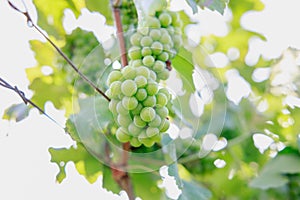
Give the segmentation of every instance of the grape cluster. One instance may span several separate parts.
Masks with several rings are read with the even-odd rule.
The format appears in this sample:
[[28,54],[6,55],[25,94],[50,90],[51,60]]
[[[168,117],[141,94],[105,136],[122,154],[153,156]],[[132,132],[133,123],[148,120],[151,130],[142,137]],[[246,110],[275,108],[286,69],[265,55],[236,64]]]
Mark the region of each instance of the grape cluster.
[[[66,43],[62,50],[66,55],[76,66],[80,66],[84,60],[85,62],[85,66],[79,68],[81,72],[87,76],[92,82],[97,82],[99,75],[100,77],[99,70],[99,58],[96,56],[89,56],[87,60],[85,59],[92,50],[100,44],[92,32],[88,32],[81,29],[77,27],[71,34],[66,36]],[[93,94],[94,90],[84,81],[80,78],[78,78],[78,74],[68,65],[62,57],[59,57],[58,61],[58,66],[62,68],[66,73],[66,78],[69,83],[74,84],[76,80],[76,87],[78,91],[83,92],[87,94]]]
[[166,107],[171,98],[169,91],[165,88],[159,88],[158,84],[156,81],[156,74],[151,70],[144,66],[135,67],[131,66],[127,66],[120,71],[119,70],[115,70],[110,73],[108,77],[107,84],[109,88],[106,93],[111,99],[109,106],[110,111],[112,112],[117,122],[118,126],[116,133],[116,137],[121,143],[129,142],[132,146],[137,147],[143,144],[144,146],[149,147],[153,145],[156,142],[160,141],[161,134],[168,130],[170,124],[168,119],[169,109]]
[[137,12],[134,4],[132,0],[123,0],[119,8],[121,8],[120,9],[122,16],[122,21],[123,31],[128,31],[131,27],[134,28],[136,27],[138,22],[137,17]]
[[166,80],[169,76],[169,71],[166,65],[167,61],[171,60],[176,54],[178,49],[182,45],[181,30],[182,23],[179,17],[178,13],[167,11],[161,11],[163,12],[158,12],[153,16],[147,16],[140,28],[130,37],[130,41],[131,47],[129,48],[128,55],[130,59],[130,65],[135,66],[139,66],[143,65],[153,70],[157,75],[157,81],[162,80]]

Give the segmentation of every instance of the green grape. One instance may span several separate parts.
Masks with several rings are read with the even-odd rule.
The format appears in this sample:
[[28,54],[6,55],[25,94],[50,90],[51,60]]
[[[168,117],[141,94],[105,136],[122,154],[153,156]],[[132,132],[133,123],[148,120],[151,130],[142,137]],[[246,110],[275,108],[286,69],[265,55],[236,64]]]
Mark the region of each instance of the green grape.
[[153,140],[149,138],[143,138],[139,139],[144,146],[149,147],[153,146],[155,142]]
[[116,109],[118,114],[120,114],[125,115],[129,113],[130,112],[126,109],[124,107],[122,104],[121,100],[120,102],[117,103],[117,105]]
[[139,33],[138,32],[134,33],[130,38],[130,41],[132,45],[137,46],[141,45],[140,44],[140,41],[142,37],[143,36]]
[[152,54],[152,49],[149,47],[143,47],[142,50],[141,54],[143,55],[141,56],[151,56]]
[[130,123],[128,127],[128,131],[131,136],[138,136],[142,131],[143,130],[139,127],[134,124],[136,123],[131,122],[133,123]]
[[169,34],[173,36],[175,32],[175,28],[173,26],[169,26],[168,28],[167,26],[167,32],[168,30]]
[[140,29],[138,30],[142,35],[147,36],[150,30],[149,27],[140,27],[142,28],[138,28]]
[[142,61],[144,65],[148,67],[152,67],[155,61],[154,57],[149,55],[148,55],[144,57]]
[[161,26],[160,20],[154,17],[149,17],[146,19],[145,26],[152,28],[160,28]]
[[157,107],[156,109],[156,113],[162,118],[166,118],[168,116],[169,112],[167,108],[165,107]]
[[142,38],[140,42],[140,45],[143,47],[147,47],[145,46],[150,47],[153,42],[152,38],[149,36],[146,36],[142,37]]
[[141,51],[140,47],[136,46],[132,46],[128,51],[128,55],[130,59],[134,60],[139,59],[142,57],[141,52]]
[[161,33],[159,29],[152,29],[149,34],[149,35],[154,41],[158,41],[161,37]]
[[160,130],[157,128],[153,127],[149,127],[146,129],[146,133],[147,137],[152,137],[158,134],[159,134]]
[[120,81],[117,81],[113,82],[110,86],[109,91],[110,89],[110,98],[114,98],[118,97],[118,96],[121,92],[121,86],[122,82]]
[[150,72],[148,68],[143,66],[139,67],[136,69],[136,74],[139,75],[144,76],[147,80],[149,78],[150,74]]
[[135,109],[131,110],[131,114],[134,115],[139,115],[143,107],[144,106],[140,103],[138,103],[137,107]]
[[129,114],[126,115],[120,114],[117,116],[117,121],[120,126],[127,128],[128,126],[132,121],[132,120]]
[[155,80],[157,79],[157,76],[155,72],[151,70],[150,71],[150,79]]
[[143,76],[136,76],[134,80],[138,88],[141,88],[146,86],[147,84],[147,79]]
[[154,109],[151,107],[144,107],[141,111],[140,116],[143,121],[148,122],[152,121],[155,117],[156,114]]
[[124,143],[129,141],[130,140],[130,136],[128,134],[127,130],[123,127],[119,127],[116,132],[116,137],[119,141]]
[[162,53],[163,49],[163,46],[160,42],[156,41],[152,43],[151,48],[154,55],[158,55]]
[[121,72],[123,76],[123,79],[134,79],[136,76],[136,68],[135,68],[132,66],[129,66],[122,68]]
[[156,115],[154,119],[152,121],[148,123],[148,126],[153,127],[159,127],[161,123],[162,120],[161,119],[159,115]]
[[154,96],[149,96],[142,102],[143,106],[148,107],[154,107],[156,104],[156,97]]
[[163,119],[159,128],[160,132],[165,132],[169,129],[170,125],[170,124],[169,120],[165,119]]
[[168,101],[168,99],[165,94],[161,93],[157,93],[159,94],[156,94],[156,106],[159,107],[163,107],[167,105]]
[[163,44],[171,44],[172,43],[172,39],[168,32],[166,33],[164,33],[161,37],[159,41]]
[[119,71],[112,71],[109,75],[107,79],[107,85],[109,86],[115,81],[117,81],[121,79],[122,77],[122,73]]
[[121,89],[122,93],[126,96],[130,96],[129,97],[134,95],[135,94],[137,90],[137,86],[135,82],[132,80],[125,80],[121,85]]
[[138,101],[142,101],[146,99],[148,94],[147,93],[146,89],[142,88],[140,90],[139,88],[135,96],[136,97]]
[[159,72],[164,71],[162,70],[166,68],[166,63],[159,60],[157,60],[154,65],[153,68],[154,71],[158,73]]
[[166,52],[162,52],[159,56],[158,54],[158,59],[165,62],[169,60],[169,54]]
[[117,111],[117,107],[116,109],[118,102],[119,104],[119,101],[115,99],[111,99],[111,101],[109,103],[109,109],[115,116],[118,112]]
[[168,102],[171,98],[171,95],[167,88],[163,88],[159,89],[158,93],[160,93],[164,94],[167,98]]
[[139,115],[135,115],[133,119],[135,125],[140,128],[144,128],[146,126],[146,122],[142,120],[140,116]]
[[138,60],[131,60],[131,66],[136,67],[136,68],[142,66],[143,64],[142,65],[142,60],[140,59],[136,59]]
[[136,98],[135,97],[131,97],[125,96],[122,100],[122,104],[124,108],[128,110],[132,110],[136,108],[138,104],[138,102]]
[[164,12],[165,13],[160,14],[159,17],[160,22],[163,28],[164,27],[168,27],[172,22],[172,18],[169,14]]
[[182,42],[182,37],[179,35],[174,35],[173,37],[174,45],[177,49],[181,46],[182,46],[183,40]]
[[157,75],[158,79],[165,80],[167,80],[168,79],[170,74],[168,70],[166,69],[162,70],[164,71],[158,73]]
[[158,91],[158,84],[155,82],[152,82],[148,83],[148,84],[146,88],[148,95],[152,96],[155,95]]
[[131,146],[135,147],[139,147],[143,144],[138,140],[139,139],[134,137],[132,138],[131,138],[130,142]]

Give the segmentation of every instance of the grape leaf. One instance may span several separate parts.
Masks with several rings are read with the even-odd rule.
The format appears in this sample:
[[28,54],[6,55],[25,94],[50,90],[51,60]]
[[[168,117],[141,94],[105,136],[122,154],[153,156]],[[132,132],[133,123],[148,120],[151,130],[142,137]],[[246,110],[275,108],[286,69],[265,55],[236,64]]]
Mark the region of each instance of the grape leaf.
[[206,7],[213,11],[215,10],[219,12],[220,14],[224,14],[224,11],[226,7],[226,4],[230,1],[228,0],[186,0],[189,6],[191,7],[194,14],[198,12],[198,8],[197,5],[198,5],[203,9],[205,7]]
[[19,103],[21,104],[14,104],[12,105],[4,111],[3,119],[10,120],[16,120],[14,121],[18,122],[24,119],[28,116],[30,110],[28,106],[23,103]]
[[63,26],[63,22],[64,10],[68,8],[72,10],[76,17],[78,17],[80,13],[81,7],[82,9],[85,5],[83,1],[83,0],[76,1],[70,0],[60,1],[62,0],[50,0],[52,1],[44,0],[34,0],[34,3],[37,9],[38,13],[38,25],[48,33],[48,34],[53,36],[57,38],[61,38],[61,36],[65,34],[65,32]]
[[194,67],[192,57],[192,53],[186,49],[185,48],[181,48],[178,53],[172,60],[172,65],[174,69],[178,72],[183,82],[183,86],[186,91],[191,92],[191,93],[195,91],[195,88],[192,75],[194,70]]
[[284,175],[287,174],[296,174],[300,173],[300,158],[298,155],[290,154],[286,154],[282,155],[279,155],[267,163],[262,170],[259,176],[254,179],[250,182],[250,186],[253,187],[263,189],[274,188],[282,186],[288,183],[288,177]]
[[110,5],[110,0],[103,0],[99,1],[91,0],[85,0],[86,7],[91,11],[95,11],[101,13],[106,19],[106,24],[111,25],[114,23],[112,13],[112,9]]
[[66,178],[66,174],[65,169],[67,163],[70,162],[74,162],[75,165],[78,172],[82,175],[91,183],[95,182],[101,173],[102,169],[102,164],[86,150],[82,144],[78,143],[77,142],[77,147],[72,146],[68,149],[66,148],[49,148],[49,152],[51,156],[51,162],[56,163],[59,168],[59,172],[56,177],[56,180],[60,183]]
[[206,200],[210,199],[212,195],[210,191],[205,188],[202,187],[195,182],[191,181],[190,182],[186,181],[183,180],[183,186],[182,193],[179,198],[178,200],[189,200],[193,199],[202,200]]

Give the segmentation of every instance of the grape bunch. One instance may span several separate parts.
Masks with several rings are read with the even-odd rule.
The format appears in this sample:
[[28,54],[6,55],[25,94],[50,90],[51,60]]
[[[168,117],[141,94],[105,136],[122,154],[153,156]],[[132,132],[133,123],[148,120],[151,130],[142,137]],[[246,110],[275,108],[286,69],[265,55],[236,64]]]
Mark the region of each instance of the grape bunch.
[[[96,56],[89,56],[87,60],[86,58],[91,52],[95,48],[100,44],[92,32],[88,32],[81,29],[77,27],[71,34],[66,36],[66,43],[62,50],[66,55],[76,66],[80,66],[84,60],[86,64],[78,69],[85,75],[93,82],[97,82],[99,75],[100,77],[99,70],[99,58]],[[76,80],[76,87],[78,91],[83,92],[87,94],[93,94],[94,90],[84,81],[80,78],[78,78],[78,74],[68,65],[62,57],[59,57],[58,61],[58,66],[62,68],[66,73],[66,78],[69,83],[74,84]]]
[[147,16],[141,25],[141,26],[130,38],[130,42],[131,46],[128,51],[128,55],[130,59],[130,65],[135,66],[139,66],[143,65],[153,70],[157,75],[157,81],[162,80],[166,80],[169,76],[169,71],[166,63],[173,58],[176,54],[180,46],[182,45],[181,30],[182,23],[179,17],[178,13],[167,11],[156,12],[155,16]]
[[167,107],[166,107],[171,98],[169,91],[165,88],[159,88],[158,84],[156,81],[156,74],[151,70],[144,66],[135,67],[131,66],[127,66],[119,70],[115,70],[110,73],[107,80],[107,84],[109,88],[106,92],[107,96],[112,99],[109,104],[109,109],[113,114],[119,127],[116,132],[116,137],[121,143],[130,142],[131,146],[138,147],[142,145],[142,144],[147,147],[151,147],[156,142],[160,142],[161,134],[167,131],[170,125],[168,117],[169,111]]
[[119,6],[122,16],[122,21],[123,31],[127,32],[130,28],[134,28],[137,27],[138,20],[137,19],[137,12],[134,4],[132,0],[122,0],[120,7]]

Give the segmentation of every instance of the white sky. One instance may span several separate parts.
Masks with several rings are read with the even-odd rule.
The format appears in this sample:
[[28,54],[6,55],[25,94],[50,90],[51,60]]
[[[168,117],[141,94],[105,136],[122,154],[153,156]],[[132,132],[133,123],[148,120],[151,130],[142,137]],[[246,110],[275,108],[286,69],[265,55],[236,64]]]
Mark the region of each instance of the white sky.
[[[48,152],[48,147],[61,147],[70,146],[72,142],[59,127],[43,116],[40,116],[36,111],[32,111],[27,119],[17,124],[9,122],[0,119],[0,199],[38,200],[41,199],[47,200],[68,198],[69,199],[81,199],[85,198],[94,199],[126,199],[125,195],[117,196],[100,189],[101,182],[100,178],[95,184],[91,185],[81,176],[76,171],[73,164],[67,165],[67,179],[60,185],[55,182],[55,176],[58,170],[57,166],[50,163],[50,156]],[[246,15],[242,21],[245,27],[262,33],[267,37],[267,42],[258,41],[258,45],[262,48],[256,49],[257,53],[272,58],[278,56],[280,52],[289,46],[300,47],[300,28],[297,28],[298,22],[300,18],[300,0],[288,0],[284,1],[276,0],[263,0],[267,4],[266,11],[257,13],[253,12]],[[28,39],[41,38],[36,32],[28,28],[23,17],[8,7],[5,1],[0,2],[0,25],[1,29],[0,42],[1,63],[0,66],[0,76],[4,78],[14,85],[16,85],[29,96],[32,94],[27,88],[28,84],[24,69],[35,65],[34,55],[30,50]],[[230,12],[223,17],[216,13],[206,10],[195,16],[202,24],[193,28],[194,31],[203,35],[213,33],[221,35],[228,31],[225,23],[230,17]],[[10,91],[0,88],[0,116],[2,116],[4,109],[13,103],[20,103],[20,98]],[[89,24],[83,18],[78,23],[87,28],[95,30],[99,40],[106,40],[108,33],[105,35],[99,34],[100,27],[93,27],[91,21],[92,16],[88,16]],[[62,124],[64,123],[63,113],[55,111],[52,105],[48,103],[47,111]],[[68,28],[73,29],[71,16],[65,23]],[[200,38],[200,35],[194,34],[190,36],[196,41]],[[182,7],[181,0],[173,7]],[[101,16],[93,16],[99,20]],[[254,55],[252,59],[256,59],[257,55]],[[33,18],[36,14],[34,11]]]

